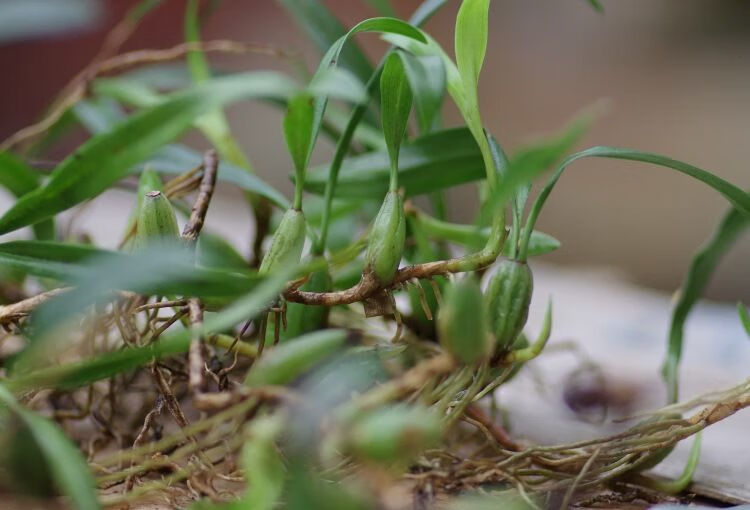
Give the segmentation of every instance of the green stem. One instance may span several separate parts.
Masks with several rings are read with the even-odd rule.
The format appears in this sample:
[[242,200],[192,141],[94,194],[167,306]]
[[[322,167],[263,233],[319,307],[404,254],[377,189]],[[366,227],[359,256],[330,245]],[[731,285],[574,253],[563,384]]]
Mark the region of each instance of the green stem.
[[304,185],[304,171],[302,172],[298,172],[295,179],[295,184],[293,204],[293,209],[300,211],[302,210],[302,205]]
[[[337,144],[334,156],[330,167],[324,195],[324,206],[322,218],[320,239],[313,247],[313,254],[322,255],[325,250],[331,217],[331,207],[340,168],[344,158],[348,150],[355,131],[367,110],[367,104],[358,104],[354,108],[343,132]],[[416,27],[421,27],[441,7],[445,4],[448,0],[434,0],[424,2],[416,9],[409,22]],[[394,49],[390,49],[382,59],[366,84],[368,95],[372,95],[379,83],[379,79],[386,58]]]
[[390,173],[389,192],[398,192],[398,169],[397,165],[392,162],[391,165]]
[[674,480],[669,481],[653,480],[649,480],[645,483],[651,488],[664,493],[672,495],[677,494],[685,490],[690,484],[698,464],[700,456],[702,437],[702,433],[698,432],[694,440],[687,463],[680,477]]
[[[344,130],[340,137],[329,169],[328,180],[326,184],[324,195],[324,204],[321,222],[321,227],[320,236],[317,243],[313,247],[313,253],[316,255],[322,255],[325,250],[331,217],[332,202],[340,168],[347,153],[354,133],[359,123],[362,119],[367,110],[367,103],[361,103],[355,106]],[[378,79],[383,66],[382,62],[368,82],[366,86],[369,96],[374,90],[378,83]]]

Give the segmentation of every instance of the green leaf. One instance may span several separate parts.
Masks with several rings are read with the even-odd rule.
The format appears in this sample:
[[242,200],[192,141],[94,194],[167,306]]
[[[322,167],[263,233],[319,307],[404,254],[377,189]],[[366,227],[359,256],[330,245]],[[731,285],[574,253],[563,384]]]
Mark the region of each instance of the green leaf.
[[256,510],[271,510],[277,507],[277,502],[282,495],[286,476],[285,467],[280,454],[276,446],[275,441],[283,428],[282,418],[278,415],[272,415],[258,418],[247,424],[246,433],[248,438],[242,450],[242,464],[247,482],[247,488],[241,500],[241,507]]
[[739,317],[742,324],[749,337],[750,335],[750,314],[747,309],[742,303],[738,303],[737,305]]
[[335,67],[331,67],[323,70],[316,74],[307,88],[310,95],[317,96],[329,96],[355,103],[363,103],[368,101],[368,94],[364,85],[349,71]]
[[488,184],[491,189],[496,187],[496,171],[489,146],[483,129],[478,100],[478,82],[486,51],[488,35],[489,0],[463,0],[456,19],[455,38],[455,47],[456,63],[462,86],[463,104],[459,106],[467,125],[472,132],[482,152],[486,171]]
[[438,58],[442,64],[443,70],[445,77],[445,87],[459,109],[465,120],[470,116],[469,111],[466,107],[466,103],[464,91],[464,87],[461,76],[455,64],[439,44],[431,37],[423,32],[426,42],[424,43],[414,39],[396,34],[386,34],[382,38],[395,46],[404,50],[417,57],[424,58]]
[[[401,148],[399,159],[399,186],[404,188],[407,196],[412,196],[452,187],[457,185],[482,179],[485,175],[481,154],[471,133],[465,128],[455,128],[429,134]],[[340,170],[336,191],[336,198],[367,198],[380,200],[389,189],[390,160],[386,151],[366,154],[345,159]],[[328,177],[329,165],[324,165],[310,170],[306,176],[305,189],[311,193],[323,194]]]
[[62,243],[50,241],[14,241],[0,244],[0,267],[16,269],[33,276],[64,281],[72,277],[83,268],[82,262],[90,257],[116,253],[95,248],[89,245]]
[[380,16],[396,17],[396,13],[390,1],[391,0],[364,0],[369,4],[377,11]]
[[[16,157],[8,152],[4,151],[0,153],[0,186],[4,187],[17,198],[31,192],[39,186],[39,180],[36,174],[26,164]],[[54,221],[50,219],[33,225],[34,232],[37,239],[53,239],[55,234]]]
[[457,16],[455,32],[455,47],[456,63],[463,85],[466,100],[472,108],[478,106],[477,97],[477,90],[479,77],[485,56],[488,37],[489,0],[463,0]]
[[[373,32],[399,34],[426,43],[426,39],[421,31],[406,22],[393,18],[380,17],[368,19],[359,23],[333,43],[324,56],[312,80],[313,83],[330,68],[337,65],[347,42],[356,34],[367,32]],[[327,97],[317,96],[315,106],[315,121],[313,131],[313,143],[317,137],[327,104]],[[366,82],[370,79],[372,73],[368,73],[361,81]]]
[[[18,374],[5,382],[12,391],[18,392],[33,388],[53,387],[60,389],[71,389],[87,385],[96,381],[109,378],[117,374],[132,370],[154,360],[186,352],[189,348],[191,333],[186,330],[168,333],[154,343],[147,346],[123,349],[100,355],[93,359],[61,365],[53,365]],[[288,280],[292,278],[297,268],[294,264],[289,264],[284,270],[265,279],[249,293],[236,300],[229,306],[217,314],[207,317],[199,334],[206,336],[231,328],[242,321],[256,317],[267,308],[269,302],[276,298]]]
[[[477,246],[482,246],[487,243],[490,233],[490,227],[479,228],[474,225],[457,224],[443,221],[426,215],[421,214],[417,217],[425,232],[431,237],[459,244],[473,249]],[[535,230],[531,235],[528,250],[528,256],[539,256],[557,250],[561,245],[559,241],[551,235]],[[505,242],[502,253],[505,257],[511,253],[511,239],[507,238]]]
[[258,72],[234,75],[210,80],[183,92],[171,95],[162,103],[150,109],[135,114],[109,132],[93,137],[58,166],[45,186],[25,195],[0,219],[0,235],[48,218],[81,202],[97,195],[126,175],[131,167],[149,157],[159,148],[185,132],[199,115],[228,103],[250,97],[270,97],[285,98],[295,91],[296,86],[284,76],[273,72]]
[[[221,158],[252,172],[250,162],[233,135],[227,119],[221,108],[217,108],[204,114],[195,121],[207,137],[217,149]],[[211,78],[211,72],[203,50],[194,50],[187,53],[187,64],[195,83],[203,82]],[[201,40],[200,34],[198,0],[189,0],[185,12],[184,30],[186,42],[197,42]]]
[[290,99],[286,115],[283,122],[284,135],[294,166],[297,178],[303,181],[309,158],[312,145],[314,111],[313,106],[313,98],[306,94],[301,94]]
[[587,1],[591,7],[595,9],[597,12],[602,13],[604,12],[604,8],[600,1],[598,0],[587,0]]
[[420,26],[427,22],[438,10],[446,4],[448,0],[424,0],[415,10],[409,20],[410,23],[415,26]]
[[666,357],[662,366],[662,374],[667,385],[669,403],[678,402],[678,369],[682,354],[684,329],[685,323],[693,307],[703,294],[715,270],[724,254],[729,250],[740,235],[750,227],[750,215],[743,213],[734,207],[724,215],[712,236],[693,257],[686,276],[678,293],[678,299],[673,309],[671,319]]
[[[266,198],[283,209],[289,208],[289,202],[281,193],[254,174],[249,173],[246,169],[226,161],[221,161],[220,170],[217,176],[218,180],[234,184],[242,189]],[[73,109],[75,115],[88,131],[94,134],[100,134],[111,130],[119,123],[126,119],[124,113],[109,102],[101,102],[81,101]],[[202,163],[202,155],[186,146],[178,144],[170,144],[159,149],[153,157],[147,161],[146,166],[152,166],[160,172],[170,174],[181,174],[187,169],[196,167]],[[140,167],[133,167],[130,173],[136,173],[141,171]],[[156,95],[152,106],[156,104],[161,97]]]
[[391,53],[386,59],[381,77],[381,104],[383,131],[390,162],[391,180],[390,187],[391,191],[397,191],[398,164],[400,147],[406,131],[412,104],[412,95],[401,58],[395,53]]
[[507,200],[519,191],[523,186],[528,184],[535,178],[552,167],[556,163],[568,152],[587,130],[592,120],[590,115],[585,114],[576,118],[563,128],[562,132],[553,136],[533,143],[516,151],[508,161],[507,166],[500,175],[499,184],[485,205],[484,213],[488,213],[505,204]]
[[101,508],[97,499],[94,481],[86,462],[78,448],[72,444],[63,431],[54,423],[23,408],[15,399],[8,389],[0,384],[0,403],[14,412],[26,425],[43,455],[45,461],[49,468],[55,483],[63,494],[67,496],[74,507],[81,510],[95,510]]
[[196,264],[202,267],[246,271],[249,267],[247,261],[238,253],[234,247],[220,236],[208,232],[204,229],[198,239],[196,250]]
[[443,60],[437,56],[426,56],[418,57],[406,52],[397,52],[402,60],[413,96],[419,129],[420,133],[424,135],[431,131],[441,110],[446,87],[446,75]]
[[750,195],[727,181],[709,172],[689,164],[660,155],[629,149],[599,146],[590,148],[572,155],[562,162],[553,176],[537,198],[530,212],[523,235],[527,235],[534,226],[535,222],[549,195],[562,174],[569,165],[580,159],[590,157],[599,157],[644,162],[671,169],[689,176],[707,185],[719,193],[740,211],[740,215],[750,216]]
[[[346,29],[324,4],[318,0],[278,0],[287,9],[302,27],[321,52],[325,52],[341,38],[346,36]],[[356,43],[348,44],[343,50],[338,58],[341,66],[356,75],[361,82],[366,82],[374,71],[372,66],[365,55]]]

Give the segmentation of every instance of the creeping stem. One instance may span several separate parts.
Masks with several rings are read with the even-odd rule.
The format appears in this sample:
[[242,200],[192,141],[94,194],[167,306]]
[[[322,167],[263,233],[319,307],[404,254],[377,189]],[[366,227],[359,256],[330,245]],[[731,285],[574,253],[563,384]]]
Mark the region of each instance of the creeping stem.
[[[496,214],[493,220],[488,241],[484,248],[478,252],[467,255],[463,257],[408,266],[401,269],[397,272],[390,287],[394,287],[413,279],[428,279],[438,275],[471,271],[477,270],[492,264],[501,252],[506,236],[504,214]],[[354,286],[345,290],[333,292],[310,292],[302,291],[294,287],[289,288],[282,294],[287,301],[313,305],[334,306],[355,303],[363,300],[385,290],[372,274],[366,275]]]

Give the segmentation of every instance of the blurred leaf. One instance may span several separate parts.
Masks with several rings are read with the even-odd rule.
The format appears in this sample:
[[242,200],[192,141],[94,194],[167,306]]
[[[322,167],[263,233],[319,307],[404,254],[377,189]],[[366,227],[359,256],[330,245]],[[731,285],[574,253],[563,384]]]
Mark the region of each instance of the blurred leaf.
[[442,108],[443,100],[446,88],[446,74],[442,59],[437,56],[426,56],[418,57],[406,52],[398,52],[403,62],[413,96],[419,129],[420,133],[424,135],[431,131]]
[[63,494],[67,496],[75,508],[82,510],[93,510],[101,508],[97,499],[94,480],[89,471],[88,466],[79,449],[71,443],[62,430],[55,424],[25,409],[17,403],[14,397],[6,387],[0,385],[0,403],[8,408],[21,418],[29,430],[42,453],[56,484]]
[[750,214],[744,214],[735,208],[731,208],[723,217],[712,236],[699,250],[693,257],[686,276],[678,293],[678,299],[673,309],[669,333],[667,354],[662,367],[662,374],[667,384],[669,404],[678,401],[678,369],[682,353],[684,329],[685,323],[693,307],[703,294],[715,270],[724,254],[729,250],[740,235],[750,228]]
[[249,265],[242,255],[226,240],[219,236],[203,230],[199,236],[196,248],[196,264],[203,267],[230,270],[238,270],[243,271],[249,269]]
[[100,193],[126,175],[131,167],[149,157],[161,146],[168,143],[188,129],[197,116],[223,104],[249,97],[286,97],[296,89],[295,85],[282,75],[272,72],[258,72],[233,75],[204,82],[186,91],[171,95],[159,105],[136,114],[119,124],[110,132],[93,137],[57,167],[46,185],[24,196],[0,219],[0,234],[46,219]]
[[337,329],[328,329],[309,333],[276,346],[269,354],[265,356],[249,371],[245,381],[246,385],[253,386],[284,385],[293,381],[322,361],[341,351],[347,338],[347,330]]
[[247,434],[248,438],[242,450],[242,463],[248,487],[241,501],[242,507],[255,510],[270,510],[276,507],[276,503],[282,494],[285,478],[285,467],[275,443],[276,438],[282,429],[281,415],[258,417],[247,425]]
[[389,157],[391,170],[395,173],[398,169],[399,152],[406,130],[412,106],[412,94],[402,61],[397,53],[392,53],[386,58],[381,77],[381,104],[383,131]]
[[397,17],[394,9],[390,1],[391,0],[364,0],[375,9],[380,16],[393,17]]
[[537,505],[539,501],[533,503],[524,499],[518,491],[514,490],[509,490],[504,492],[489,494],[470,493],[461,495],[447,503],[444,510],[495,510],[499,509],[508,510],[532,510],[540,508]]
[[446,4],[448,0],[424,0],[415,10],[409,20],[409,22],[415,26],[420,26],[427,22],[438,10]]
[[90,257],[108,254],[115,256],[115,252],[95,248],[89,245],[62,243],[51,241],[14,241],[0,244],[0,267],[11,268],[22,271],[30,275],[45,278],[50,278],[62,281],[75,277],[76,273],[83,269],[83,261]]
[[[224,112],[219,107],[204,114],[195,120],[196,125],[202,130],[216,148],[221,158],[252,172],[249,160],[234,137]],[[194,50],[187,53],[187,64],[193,79],[195,83],[201,83],[211,78],[211,72],[203,50]],[[188,0],[185,13],[184,28],[186,42],[201,42],[198,9],[200,0]]]
[[[32,169],[15,156],[8,152],[0,152],[0,186],[4,187],[17,198],[31,192],[39,186],[39,179]],[[36,239],[53,239],[55,235],[54,221],[50,219],[32,225]]]
[[76,296],[88,301],[83,295],[90,295],[95,300],[103,297],[113,290],[125,290],[133,292],[157,294],[177,294],[210,297],[236,296],[248,291],[260,281],[260,277],[249,271],[230,271],[222,269],[195,268],[188,253],[176,246],[156,246],[143,252],[128,254],[95,248],[87,245],[37,241],[15,241],[0,244],[0,266],[20,269],[34,276],[50,278],[80,287],[81,296],[66,294],[64,306],[71,306]]
[[[490,227],[483,227],[479,228],[474,225],[457,224],[443,221],[421,214],[418,217],[421,226],[430,237],[455,243],[472,248],[485,245],[489,237]],[[560,241],[548,234],[534,230],[531,235],[527,254],[532,257],[542,255],[554,251],[560,247]],[[507,238],[504,245],[502,254],[507,257],[510,253],[511,239]]]
[[749,337],[750,335],[750,314],[747,309],[742,303],[738,303],[737,307],[739,316],[742,324]]
[[344,483],[331,483],[323,478],[315,470],[311,469],[301,461],[289,468],[290,473],[285,492],[286,510],[370,510],[375,506],[365,499],[365,495],[348,490]]
[[583,114],[570,122],[560,133],[533,143],[516,151],[511,157],[505,170],[500,176],[499,185],[485,203],[483,211],[486,219],[492,217],[492,213],[497,207],[501,207],[520,189],[544,172],[548,170],[568,153],[589,127],[592,119],[590,115]]
[[367,90],[362,83],[357,77],[347,70],[331,67],[332,68],[324,69],[315,75],[307,89],[312,96],[329,96],[355,103],[362,103],[368,100]]
[[597,12],[602,13],[604,12],[604,8],[600,1],[598,0],[587,0],[587,1],[591,7],[595,9]]
[[[219,181],[225,181],[236,185],[246,191],[255,193],[268,199],[283,209],[289,208],[289,202],[281,193],[254,174],[250,173],[245,169],[225,161],[221,161],[217,177]],[[202,160],[201,154],[183,145],[177,144],[170,144],[161,148],[147,161],[146,165],[161,173],[180,174],[201,164]],[[73,110],[81,123],[92,133],[99,134],[111,131],[119,123],[123,122],[126,118],[122,112],[115,111],[110,103],[98,104],[88,101],[82,101],[75,106]],[[137,173],[141,171],[139,167],[132,167],[129,173]]]
[[0,4],[0,44],[5,44],[21,40],[53,35],[66,32],[91,28],[100,17],[102,12],[102,4],[92,0],[3,0]]
[[[123,349],[100,355],[92,359],[73,363],[49,366],[15,375],[5,383],[12,390],[17,392],[32,388],[51,387],[62,389],[71,389],[90,384],[98,380],[106,379],[120,373],[132,370],[153,360],[186,352],[189,348],[191,333],[186,330],[168,333],[154,343],[141,347]],[[200,333],[205,336],[233,327],[239,322],[254,318],[268,307],[268,303],[275,299],[285,284],[293,275],[297,269],[296,265],[288,264],[284,270],[263,280],[249,293],[241,297],[219,313],[207,316]]]
[[[399,159],[399,186],[404,188],[408,197],[451,187],[484,178],[484,170],[481,154],[476,143],[471,134],[466,128],[455,128],[429,134],[401,148]],[[344,160],[337,183],[336,196],[340,198],[367,198],[380,200],[388,190],[390,166],[387,152],[383,151],[349,158]],[[305,185],[306,190],[313,193],[323,194],[328,177],[329,164],[311,169],[308,173]]]
[[[278,0],[290,13],[302,27],[318,48],[320,52],[325,52],[341,38],[347,34],[347,30],[327,7],[320,0]],[[342,50],[338,58],[339,64],[353,73],[362,82],[366,82],[372,74],[374,70],[368,59],[356,43],[352,43]]]
[[137,22],[141,20],[144,16],[154,9],[162,4],[165,0],[142,0],[132,7],[130,9],[126,14],[126,18],[133,22]]

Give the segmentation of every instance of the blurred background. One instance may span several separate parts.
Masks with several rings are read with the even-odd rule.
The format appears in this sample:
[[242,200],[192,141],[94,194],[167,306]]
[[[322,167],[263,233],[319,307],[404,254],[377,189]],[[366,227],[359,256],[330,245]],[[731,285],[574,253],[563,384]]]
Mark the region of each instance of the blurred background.
[[[609,99],[609,112],[597,122],[581,145],[607,144],[656,152],[703,167],[743,187],[750,187],[750,85],[750,2],[742,0],[604,0],[605,14],[596,13],[584,0],[494,0],[491,7],[490,41],[480,91],[484,122],[509,151],[536,137],[557,130],[576,112],[600,99]],[[575,164],[561,181],[541,217],[539,228],[561,239],[562,249],[544,258],[546,262],[574,266],[604,266],[615,268],[633,282],[670,292],[677,288],[694,251],[705,240],[727,206],[721,197],[692,180],[656,167],[607,160],[586,160]],[[106,34],[136,0],[3,0],[0,21],[0,65],[5,72],[0,84],[0,139],[39,119],[52,97],[93,58]],[[320,55],[279,3],[273,0],[223,0],[207,22],[203,37],[265,43],[300,52],[312,70]],[[290,194],[289,164],[281,134],[281,112],[271,106],[247,103],[232,107],[228,117],[260,176]],[[144,22],[122,50],[169,47],[182,41],[183,0],[166,0]],[[750,235],[745,237],[722,264],[710,287],[709,298],[750,301]],[[453,25],[459,1],[451,1],[425,27],[452,54]],[[211,56],[213,65],[221,70],[289,67],[269,57],[251,55],[238,57]],[[375,13],[366,1],[325,0],[347,26]],[[475,191],[470,186],[450,196],[451,213],[456,220],[469,221],[476,207]],[[215,215],[243,208],[239,194],[225,191],[225,198]],[[373,35],[358,40],[375,60],[385,46]],[[416,0],[393,1],[398,14],[406,18],[420,2]],[[313,159],[326,162],[331,146],[323,139]],[[460,121],[454,106],[446,104],[445,123],[452,126]],[[60,157],[82,140],[73,135],[58,149]],[[190,143],[200,146],[206,143],[196,136]]]
[[[581,109],[605,98],[610,106],[579,146],[619,145],[658,153],[702,167],[748,190],[750,184],[750,2],[743,0],[603,0],[605,14],[596,13],[585,0],[492,0],[489,47],[479,87],[484,123],[510,152],[539,136],[557,131]],[[537,226],[561,240],[562,249],[533,261],[536,288],[528,325],[532,336],[540,329],[547,296],[555,296],[553,339],[535,371],[525,372],[497,397],[514,411],[512,427],[539,441],[571,440],[594,435],[563,403],[581,359],[564,348],[568,340],[605,370],[608,387],[627,397],[626,412],[662,405],[664,397],[658,375],[672,306],[671,293],[679,286],[694,252],[708,237],[728,206],[721,196],[690,179],[657,167],[619,161],[585,160],[572,165],[551,196]],[[107,33],[137,0],[0,0],[0,110],[0,140],[39,119],[52,98],[94,57]],[[723,261],[709,288],[708,297],[725,303],[701,302],[688,323],[682,384],[683,398],[737,383],[747,376],[750,346],[736,316],[735,301],[750,303],[750,236],[746,234]],[[300,53],[310,70],[318,65],[320,54],[277,0],[222,0],[205,25],[204,39],[220,38],[268,44]],[[261,177],[291,196],[290,165],[281,131],[281,110],[269,105],[244,101],[227,112],[235,133]],[[726,492],[728,486],[737,491],[737,501],[750,501],[745,475],[750,467],[750,445],[744,440],[750,419],[747,413],[712,428],[707,434],[697,480]],[[133,199],[132,192],[108,191],[75,216],[78,231],[91,233],[98,244],[114,247],[123,231]],[[146,18],[122,51],[170,47],[183,41],[184,0],[166,0]],[[209,209],[208,227],[246,249],[250,215],[241,192],[223,186]],[[217,72],[269,68],[289,71],[289,64],[267,56],[213,56],[209,57]],[[451,0],[425,27],[452,54],[453,26],[459,0]],[[366,0],[323,0],[348,27],[375,13]],[[448,210],[455,221],[470,221],[478,208],[473,185],[452,191]],[[683,443],[658,472],[673,477],[681,472],[690,445]],[[47,157],[59,160],[84,139],[83,131],[69,135]],[[375,61],[386,46],[371,34],[357,40]],[[399,15],[409,17],[420,0],[392,0]],[[328,162],[331,144],[322,137],[312,163]],[[445,125],[461,123],[456,109],[446,100]],[[199,135],[189,135],[188,143],[199,149],[208,146]],[[0,191],[0,213],[10,205],[12,199]]]

